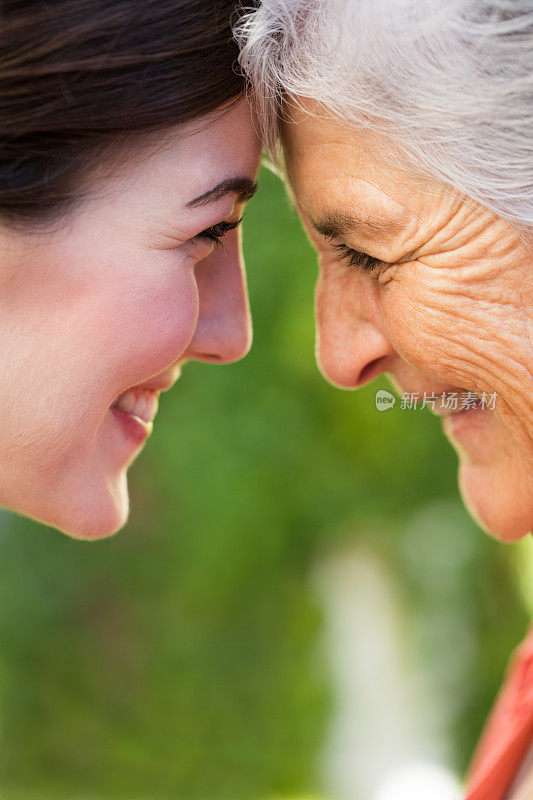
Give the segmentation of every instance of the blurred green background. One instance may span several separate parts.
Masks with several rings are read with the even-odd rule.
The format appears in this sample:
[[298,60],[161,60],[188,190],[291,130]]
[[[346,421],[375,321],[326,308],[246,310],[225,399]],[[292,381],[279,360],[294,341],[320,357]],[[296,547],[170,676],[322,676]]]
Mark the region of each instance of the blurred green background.
[[[153,435],[130,472],[130,524],[113,539],[85,544],[3,511],[0,521],[0,797],[5,798],[104,798],[204,800],[328,797],[320,766],[337,695],[324,637],[325,611],[311,575],[330,554],[363,546],[374,555],[395,585],[406,635],[418,666],[441,705],[449,706],[445,721],[450,767],[462,775],[512,649],[524,634],[528,617],[528,545],[502,546],[479,531],[462,508],[456,491],[456,459],[436,420],[424,411],[375,411],[375,388],[388,388],[381,380],[356,393],[335,390],[322,379],[315,366],[312,308],[316,261],[278,179],[263,169],[259,194],[247,211],[243,234],[254,323],[254,347],[244,362],[224,367],[188,364],[174,390],[162,397]],[[460,656],[450,665],[443,656],[448,652]]]

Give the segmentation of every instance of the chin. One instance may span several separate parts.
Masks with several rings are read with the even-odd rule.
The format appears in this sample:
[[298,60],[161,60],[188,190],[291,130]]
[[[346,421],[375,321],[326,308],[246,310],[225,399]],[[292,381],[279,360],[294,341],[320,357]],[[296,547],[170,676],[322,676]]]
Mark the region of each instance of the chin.
[[482,466],[470,463],[461,463],[459,469],[459,486],[464,503],[473,517],[488,534],[503,542],[514,542],[533,532],[533,497],[526,484],[525,476],[512,469],[500,469],[486,465]]
[[74,539],[92,541],[109,537],[118,532],[126,524],[129,514],[129,502],[127,482],[127,471],[125,469],[115,476],[107,476],[107,480],[95,480],[91,483],[89,477],[77,486],[72,485],[55,495],[49,495],[45,506],[21,511],[36,521],[56,529]]
[[113,507],[109,507],[111,508],[94,510],[89,514],[84,514],[72,517],[52,526],[73,539],[89,541],[93,541],[110,537],[117,533],[126,523],[128,518],[128,509],[124,510]]

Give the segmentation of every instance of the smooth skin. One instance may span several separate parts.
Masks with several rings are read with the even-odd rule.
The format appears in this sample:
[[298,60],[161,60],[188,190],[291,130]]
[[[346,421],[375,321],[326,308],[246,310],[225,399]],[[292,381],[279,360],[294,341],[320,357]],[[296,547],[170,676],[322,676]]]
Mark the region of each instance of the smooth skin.
[[207,227],[238,218],[249,193],[231,190],[220,192],[198,204],[188,204],[222,182],[235,179],[251,184],[257,175],[260,147],[253,126],[249,106],[243,101],[225,113],[212,115],[130,148],[127,161],[117,164],[96,182],[85,200],[64,221],[48,230],[23,232],[0,226],[0,338],[2,345],[0,380],[0,504],[80,538],[98,538],[116,532],[128,518],[127,468],[139,452],[125,436],[109,408],[119,394],[142,382],[170,389],[185,361],[192,359],[212,363],[229,363],[245,355],[251,343],[251,326],[239,231],[228,232],[219,245],[200,235]]
[[[442,184],[391,164],[403,164],[391,141],[380,135],[348,127],[311,101],[301,97],[288,104],[282,134],[288,183],[308,234],[319,255],[319,274],[316,290],[317,359],[324,376],[336,386],[355,389],[384,372],[399,392],[435,393],[466,392],[497,394],[495,409],[453,416],[438,408],[444,428],[459,456],[459,485],[467,507],[485,530],[501,540],[517,540],[533,530],[533,244],[509,223]],[[334,245],[341,244],[381,260],[372,271],[348,265]],[[345,223],[340,236],[323,236],[332,220]]]

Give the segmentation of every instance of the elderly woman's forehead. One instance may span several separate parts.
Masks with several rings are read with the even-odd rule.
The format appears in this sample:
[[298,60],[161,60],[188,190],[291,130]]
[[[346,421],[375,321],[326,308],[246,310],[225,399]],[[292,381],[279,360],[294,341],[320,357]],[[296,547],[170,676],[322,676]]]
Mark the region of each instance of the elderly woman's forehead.
[[349,209],[355,212],[359,211],[364,217],[368,214],[375,219],[382,219],[388,227],[401,228],[412,216],[410,209],[397,200],[392,190],[380,184],[376,179],[370,180],[354,175],[349,171],[342,171],[333,176],[323,173],[303,170],[302,179],[295,182],[293,187],[301,204],[310,215],[316,216],[326,211],[341,209]]
[[355,131],[349,129],[342,121],[332,116],[330,112],[312,100],[300,97],[297,101],[288,101],[284,103],[281,127],[281,136],[283,144],[285,150],[300,152],[307,149],[315,149],[326,144],[333,146],[350,146],[355,135]]
[[[281,125],[281,138],[288,169],[294,172],[299,171],[305,172],[315,169],[319,171],[326,166],[339,174],[342,170],[365,177],[382,174],[388,180],[397,178],[401,183],[405,176],[404,170],[400,168],[401,156],[397,154],[398,167],[392,165],[392,159],[387,156],[396,149],[392,142],[381,135],[366,129],[355,128],[347,125],[310,101],[306,101],[305,105],[292,107],[287,112]],[[318,116],[312,115],[315,109]]]
[[388,172],[381,173],[375,162],[365,160],[355,147],[350,151],[350,158],[341,158],[341,153],[334,147],[317,147],[316,142],[311,144],[308,150],[304,148],[287,148],[286,153],[286,169],[289,182],[298,200],[309,214],[313,215],[327,208],[334,209],[347,207],[373,210],[375,214],[383,215],[391,223],[400,226],[406,222],[412,213],[406,195],[404,176],[393,180]]

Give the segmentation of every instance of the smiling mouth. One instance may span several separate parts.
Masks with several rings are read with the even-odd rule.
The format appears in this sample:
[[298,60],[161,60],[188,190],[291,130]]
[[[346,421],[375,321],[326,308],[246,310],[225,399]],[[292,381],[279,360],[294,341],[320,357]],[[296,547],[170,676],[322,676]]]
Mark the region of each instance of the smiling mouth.
[[151,423],[155,417],[158,409],[159,391],[140,388],[132,388],[123,393],[113,402],[112,407],[116,408],[122,411],[144,423]]

